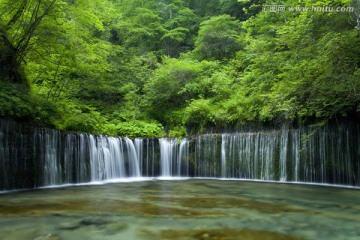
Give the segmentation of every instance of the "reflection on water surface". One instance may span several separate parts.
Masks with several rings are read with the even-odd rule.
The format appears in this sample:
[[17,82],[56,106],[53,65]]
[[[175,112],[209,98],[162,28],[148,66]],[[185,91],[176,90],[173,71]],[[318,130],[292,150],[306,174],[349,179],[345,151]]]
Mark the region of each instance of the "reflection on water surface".
[[231,181],[206,180],[194,179],[183,181],[149,181],[86,186],[77,186],[49,189],[41,189],[0,195],[0,233],[1,239],[114,239],[158,239],[193,240],[272,239],[276,240],[289,239],[360,239],[360,204],[360,191],[356,189],[346,189],[320,186]]

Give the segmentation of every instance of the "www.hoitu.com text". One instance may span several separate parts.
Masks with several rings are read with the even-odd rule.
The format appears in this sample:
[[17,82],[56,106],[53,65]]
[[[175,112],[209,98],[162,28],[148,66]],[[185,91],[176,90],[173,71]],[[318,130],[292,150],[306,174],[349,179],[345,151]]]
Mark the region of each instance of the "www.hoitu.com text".
[[345,13],[354,12],[354,7],[348,6],[337,7],[323,6],[313,6],[309,7],[303,6],[294,6],[294,7],[282,5],[264,5],[262,11],[265,12],[315,12],[332,12],[337,13],[335,12],[341,13]]

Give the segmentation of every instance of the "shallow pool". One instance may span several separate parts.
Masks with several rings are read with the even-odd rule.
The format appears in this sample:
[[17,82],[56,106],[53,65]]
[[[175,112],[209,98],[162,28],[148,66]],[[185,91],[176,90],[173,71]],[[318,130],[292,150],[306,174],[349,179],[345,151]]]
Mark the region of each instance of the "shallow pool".
[[111,183],[103,185],[73,186],[8,193],[0,195],[0,239],[16,240],[21,239],[104,239],[145,240],[150,239],[193,240],[272,239],[276,240],[289,239],[345,239],[350,240],[360,239],[360,190],[320,186],[256,182],[192,179],[171,181],[157,180],[123,183]]

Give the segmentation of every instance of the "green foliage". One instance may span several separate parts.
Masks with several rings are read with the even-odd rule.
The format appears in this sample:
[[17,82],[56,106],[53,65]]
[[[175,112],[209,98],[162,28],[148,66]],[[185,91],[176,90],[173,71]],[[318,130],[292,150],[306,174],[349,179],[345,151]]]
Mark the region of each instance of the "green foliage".
[[61,118],[55,119],[54,122],[55,125],[58,129],[63,130],[83,132],[87,132],[96,134],[103,133],[103,126],[106,125],[107,121],[106,117],[105,117],[93,107],[74,101],[65,100],[63,101],[58,101],[57,105],[61,114]]
[[213,17],[201,23],[199,32],[198,36],[196,40],[194,52],[196,56],[200,59],[212,59],[221,60],[225,58],[229,58],[233,57],[236,51],[241,47],[237,41],[237,36],[239,32],[240,27],[240,23],[236,20],[228,15],[221,15],[219,16]]
[[[269,0],[211,0],[207,1],[179,0],[142,1],[124,0],[67,1],[45,0],[24,1],[2,0],[0,4],[0,103],[0,117],[11,117],[64,130],[133,137],[171,136],[182,136],[215,127],[219,129],[252,123],[268,124],[301,123],[323,123],[327,120],[360,112],[360,31],[354,28],[356,24],[355,15],[340,13],[295,12],[287,11],[282,13],[262,12],[262,5],[273,5]],[[302,1],[303,6],[345,6],[353,3],[347,0],[325,1],[307,1]],[[292,0],[282,3],[286,6],[300,5]]]
[[53,121],[61,116],[55,104],[35,94],[29,94],[29,89],[21,84],[13,84],[4,82],[0,82],[0,117],[6,117],[10,116],[16,119],[28,121],[31,121],[38,125],[52,125]]
[[119,123],[115,126],[116,132],[117,130],[117,135],[131,137],[162,137],[166,134],[164,132],[161,124],[154,122],[147,122],[141,121],[135,120],[137,121],[132,121]]
[[[243,24],[244,35],[239,38],[245,48],[237,53],[236,59],[232,62],[234,67],[238,72],[237,77],[239,81],[234,85],[239,91],[231,96],[231,100],[224,105],[238,123],[253,121],[259,121],[263,122],[274,121],[279,123],[301,121],[308,119],[317,119],[321,121],[332,118],[337,115],[345,114],[354,110],[358,100],[351,92],[349,86],[357,86],[353,81],[352,75],[359,65],[359,53],[355,43],[359,43],[358,32],[348,27],[349,19],[342,14],[333,15],[303,13],[299,14],[285,13],[285,15],[265,13],[260,13],[254,18],[250,19]],[[355,52],[356,56],[351,53]]]
[[202,99],[199,99],[192,101],[186,109],[185,113],[186,115],[186,120],[187,124],[193,127],[195,126],[199,126],[201,130],[209,121],[210,121],[214,118],[211,105],[210,104],[209,100]]
[[1,116],[12,116],[18,118],[26,117],[31,115],[31,105],[29,105],[29,96],[26,89],[23,85],[15,84],[4,83],[0,82],[0,112]]
[[184,137],[188,135],[186,128],[183,126],[176,126],[172,128],[171,128],[169,132],[168,137]]
[[102,126],[106,123],[106,119],[101,116],[99,112],[93,111],[92,111],[88,113],[79,112],[78,114],[73,114],[69,115],[65,118],[64,119],[65,121],[61,123],[58,123],[58,128],[62,130],[75,131],[86,132],[96,134],[102,133]]
[[184,123],[182,109],[193,99],[203,96],[207,90],[202,88],[206,85],[202,82],[209,78],[219,68],[219,63],[215,62],[204,61],[200,62],[186,58],[181,59],[163,58],[163,65],[154,72],[152,77],[144,86],[146,100],[148,104],[149,114],[159,121],[167,125],[176,125]]
[[180,60],[168,58],[164,58],[162,67],[161,67],[155,71],[151,79],[145,84],[144,89],[146,93],[145,97],[148,101],[151,114],[157,119],[159,120],[169,111],[182,107],[186,104],[187,92],[181,91],[185,86],[188,83],[195,80],[200,75],[200,65],[198,62],[190,60]]

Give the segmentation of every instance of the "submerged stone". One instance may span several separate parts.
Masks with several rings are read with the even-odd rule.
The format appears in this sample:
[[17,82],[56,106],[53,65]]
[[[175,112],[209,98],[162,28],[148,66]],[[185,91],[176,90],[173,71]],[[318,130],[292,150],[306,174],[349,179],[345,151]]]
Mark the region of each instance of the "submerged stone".
[[302,240],[303,238],[281,233],[268,231],[248,229],[237,229],[226,228],[222,229],[205,229],[183,230],[171,230],[169,229],[161,231],[157,233],[146,231],[146,234],[151,234],[153,239],[166,240]]
[[64,225],[59,228],[61,230],[75,230],[86,227],[93,226],[98,228],[102,228],[107,225],[113,222],[99,219],[84,219],[77,222],[72,223]]
[[238,240],[256,239],[297,240],[301,238],[323,240],[358,239],[360,235],[359,224],[359,191],[355,189],[347,189],[297,185],[207,180],[190,180],[186,181],[153,181],[141,183],[110,184],[106,185],[69,187],[21,192],[0,195],[0,238],[9,240],[45,238],[101,240],[120,239],[143,240]]
[[266,213],[273,214],[285,212],[294,213],[308,212],[308,210],[290,207],[283,204],[271,203],[272,202],[259,201],[250,199],[222,197],[213,197],[209,196],[207,197],[195,197],[197,198],[189,197],[186,198],[182,197],[169,197],[165,200],[164,198],[154,197],[149,198],[153,201],[166,201],[177,204],[183,207],[202,209],[218,209],[241,208],[249,210],[257,211],[262,213]]
[[107,234],[113,234],[121,232],[127,229],[128,228],[128,224],[120,222],[116,222],[111,224],[110,224],[106,226],[105,230]]
[[34,239],[35,240],[61,240],[61,237],[56,234],[49,234],[45,236],[41,236]]

